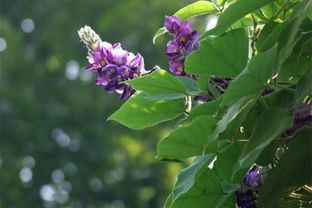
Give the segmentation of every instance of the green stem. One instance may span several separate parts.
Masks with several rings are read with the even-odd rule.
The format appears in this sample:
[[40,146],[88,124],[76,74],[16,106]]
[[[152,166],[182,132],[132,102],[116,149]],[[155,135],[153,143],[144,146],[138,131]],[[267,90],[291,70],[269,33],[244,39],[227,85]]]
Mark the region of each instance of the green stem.
[[273,16],[273,19],[276,19],[287,5],[290,1],[291,0],[287,0],[281,7]]
[[262,96],[260,97],[260,101],[265,107],[267,110],[269,107],[269,106]]
[[283,86],[284,85],[275,84],[274,86],[278,88],[279,88],[291,91],[295,91],[295,89]]
[[223,12],[223,8],[220,7],[222,6],[218,4],[215,0],[211,0],[211,1],[218,10],[218,11],[222,13]]

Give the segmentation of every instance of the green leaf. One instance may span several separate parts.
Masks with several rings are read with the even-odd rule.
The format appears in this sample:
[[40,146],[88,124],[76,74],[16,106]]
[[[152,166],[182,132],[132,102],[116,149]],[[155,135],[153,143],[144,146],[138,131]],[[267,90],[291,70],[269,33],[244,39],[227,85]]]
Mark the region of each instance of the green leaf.
[[189,191],[200,176],[207,169],[208,165],[212,162],[216,155],[212,154],[206,154],[208,155],[199,156],[195,158],[190,166],[182,170],[179,174],[176,182],[172,192],[172,203],[176,200],[182,195]]
[[239,183],[246,172],[246,169],[241,171],[241,174],[238,174],[233,180],[231,179],[232,175],[233,168],[235,163],[239,157],[241,153],[244,146],[244,143],[240,142],[239,144],[238,142],[233,144],[227,149],[218,156],[216,161],[214,165],[214,170],[215,168],[219,176],[223,179],[228,182],[237,183]]
[[250,95],[256,95],[260,93],[264,89],[267,84],[268,79],[272,77],[276,62],[277,50],[277,44],[274,47],[267,51],[263,53],[259,53],[258,55],[252,57],[250,61],[248,66],[248,70],[242,73],[237,79],[230,83],[229,87],[224,95],[223,104],[229,105],[236,101],[239,98]]
[[263,85],[267,84],[268,79],[270,79],[274,74],[274,70],[276,66],[277,50],[277,44],[270,49],[264,52],[252,57],[252,58],[249,63],[248,69],[253,76],[260,81]]
[[107,119],[110,120],[114,120],[130,128],[135,129],[140,129],[151,126],[164,121],[170,120],[176,117],[184,112],[184,102],[182,99],[176,100],[150,100],[137,96],[133,96],[128,100],[121,106],[119,110],[118,110]]
[[[184,20],[190,17],[199,15],[204,14],[216,12],[216,9],[212,3],[208,1],[198,1],[196,2],[191,4],[179,10],[174,14],[171,16],[177,16],[181,18],[181,20]],[[161,27],[156,33],[153,38],[153,43],[155,44],[157,38],[167,32],[165,27]]]
[[212,35],[219,35],[226,31],[227,27],[228,28],[234,23],[249,13],[260,8],[265,5],[275,1],[276,0],[259,0],[255,1],[247,0],[240,0],[230,5],[220,16],[218,20],[218,22],[215,28],[206,32],[201,36],[200,40],[203,40],[207,38]]
[[[214,172],[206,167],[206,169],[200,174],[198,174],[193,187],[174,201],[173,202],[171,208],[188,208],[192,207],[197,208],[217,208],[222,206],[223,204],[231,195],[225,194],[223,192],[220,179]],[[233,205],[231,206],[226,205],[225,207],[234,207],[234,201],[233,199],[229,202]]]
[[283,29],[284,29],[285,25],[284,23],[270,22],[266,24],[265,25],[261,31],[258,41],[256,43],[256,47],[259,52],[263,52],[267,50],[275,45],[279,36]]
[[194,107],[188,116],[188,117],[186,118],[191,120],[199,116],[204,115],[209,115],[214,116],[214,115],[219,109],[220,105],[222,101],[222,97],[219,98],[213,101],[201,104],[198,105]]
[[194,80],[188,77],[180,76],[176,76],[175,78],[179,80],[181,82],[182,82],[186,90],[186,93],[189,95],[197,95],[201,93],[202,91],[199,89],[198,82],[197,82]]
[[164,70],[158,70],[148,75],[137,78],[127,81],[125,82],[131,85],[134,89],[142,91],[152,96],[159,95],[168,94],[185,93],[185,89],[182,83],[179,81],[172,75],[168,72]]
[[165,27],[163,27],[159,29],[158,30],[156,33],[153,38],[153,44],[157,43],[156,42],[156,39],[166,33],[167,31]]
[[255,98],[251,97],[244,97],[237,100],[237,102],[231,106],[223,117],[217,124],[217,125],[208,141],[212,141],[218,138],[219,134],[223,133],[231,122],[237,118],[244,110],[251,106],[254,102]]
[[173,16],[177,16],[184,20],[190,17],[199,15],[209,13],[217,11],[212,2],[206,1],[198,1],[196,2],[191,4],[177,11]]
[[155,100],[173,100],[178,99],[185,98],[186,95],[181,93],[169,94],[157,95],[153,96],[146,94],[148,93],[143,92],[139,94],[136,96],[141,97],[146,99]]
[[[258,202],[259,207],[274,208],[281,202],[285,201],[287,196],[294,191],[300,187],[306,184],[311,184],[312,180],[311,176],[312,174],[312,160],[311,156],[312,148],[312,142],[311,137],[312,133],[311,129],[305,129],[298,133],[293,139],[288,150],[284,153],[279,162],[276,168],[272,169],[269,174],[260,190]],[[310,197],[311,200],[311,194]]]
[[[217,120],[210,116],[200,116],[195,119],[190,126],[178,128],[173,131],[165,138],[158,143],[157,148],[157,158],[183,159],[194,156],[203,154],[204,146],[206,143],[207,139],[210,135],[214,126]],[[216,152],[217,148],[217,142],[216,141],[207,144],[207,152]]]
[[187,57],[185,63],[185,69],[187,73],[194,74],[194,73],[215,75],[225,77],[235,77],[243,70],[247,63],[248,55],[248,39],[246,31],[243,29],[238,29],[229,32],[219,37],[202,41],[199,49],[188,56]]
[[[302,1],[296,5],[287,25],[283,31],[282,32],[279,38],[279,45],[283,46],[280,50],[279,59],[279,65],[280,65],[290,56],[296,41],[296,36],[298,32],[298,29],[301,24],[306,17],[309,11],[311,10],[312,6],[312,1],[308,0],[306,1]],[[279,72],[279,68],[278,67],[277,72]]]
[[208,84],[210,76],[207,74],[198,74],[198,83],[199,87],[202,91],[207,92],[208,90]]
[[312,67],[310,67],[310,68],[297,84],[295,95],[295,102],[299,104],[302,102],[307,95],[312,95],[312,84],[311,80],[312,76]]
[[164,205],[164,208],[170,208],[172,203],[173,198],[173,194],[171,193],[170,193],[167,198]]
[[222,105],[229,105],[233,104],[236,100],[242,97],[250,95],[256,95],[260,93],[264,88],[264,85],[254,76],[249,72],[247,70],[247,72],[238,77],[237,79],[230,83],[229,87],[225,93],[223,97],[224,97]]
[[272,107],[263,112],[259,118],[258,118],[254,127],[252,133],[248,142],[245,146],[240,156],[233,169],[233,173],[232,178],[236,174],[239,169],[250,167],[252,164],[258,157],[266,146],[268,146],[272,141],[274,139],[278,136],[290,126],[291,121],[291,117],[289,112],[285,108]]
[[285,61],[281,67],[279,74],[279,76],[277,78],[277,82],[293,84],[291,83],[297,83],[298,81],[304,74],[309,68],[312,64],[312,56],[303,56],[293,57],[291,56]]

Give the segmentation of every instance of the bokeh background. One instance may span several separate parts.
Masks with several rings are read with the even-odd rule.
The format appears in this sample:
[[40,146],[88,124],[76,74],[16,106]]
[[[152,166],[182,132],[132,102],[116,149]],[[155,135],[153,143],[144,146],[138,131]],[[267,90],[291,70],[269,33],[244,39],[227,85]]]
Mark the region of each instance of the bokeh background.
[[157,29],[162,26],[165,15],[169,15],[193,1],[169,0],[65,0],[61,1],[49,0],[37,0],[17,1],[1,0],[0,33],[1,90],[0,107],[1,122],[0,165],[0,208],[58,208],[156,208],[162,206],[174,182],[176,173],[184,165],[180,163],[165,163],[155,159],[156,142],[173,127],[173,123],[166,123],[140,131],[134,131],[113,122],[107,122],[106,118],[122,104],[117,95],[107,95],[101,87],[92,84],[95,78],[92,73],[82,70],[87,64],[86,56],[87,51],[79,41],[77,30],[84,25],[90,25],[104,40],[113,43],[121,41],[123,48],[135,53],[140,52],[144,57],[147,70],[156,64],[164,68],[169,68],[164,54],[168,35],[158,39],[156,46],[152,44],[152,38]]

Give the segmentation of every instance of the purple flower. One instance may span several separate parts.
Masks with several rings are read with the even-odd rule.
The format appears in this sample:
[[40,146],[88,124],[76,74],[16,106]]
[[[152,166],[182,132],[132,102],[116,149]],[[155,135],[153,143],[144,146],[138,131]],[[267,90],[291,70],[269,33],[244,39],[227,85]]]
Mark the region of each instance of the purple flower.
[[180,55],[180,47],[176,41],[174,40],[170,41],[167,44],[167,51],[166,55],[170,60],[178,58]]
[[106,42],[103,42],[97,46],[96,49],[95,53],[89,56],[87,56],[88,62],[89,60],[90,65],[85,68],[87,70],[91,70],[95,71],[104,66],[108,63],[107,58],[106,59],[109,50],[112,48],[112,45]]
[[95,51],[91,55],[87,57],[89,61],[90,65],[85,69],[98,72],[98,77],[95,82],[95,84],[103,86],[107,93],[111,93],[116,92],[120,94],[120,99],[125,100],[129,98],[135,91],[129,84],[121,83],[124,81],[129,80],[142,75],[146,73],[144,67],[144,61],[143,57],[139,54],[135,55],[134,54],[122,49],[120,42],[113,45],[103,42],[97,46]]
[[168,32],[171,33],[176,33],[180,27],[181,25],[181,21],[179,17],[173,16],[167,16],[165,19],[164,25]]
[[194,41],[198,40],[199,34],[195,31],[193,31],[191,24],[187,21],[182,22],[179,17],[174,16],[165,17],[166,19],[164,24],[167,29],[169,33],[173,33],[175,38],[167,43],[167,48],[166,55],[170,61],[169,60],[169,65],[170,71],[177,75],[184,76],[188,76],[184,70],[184,65],[185,57],[195,50],[199,49],[199,43]]
[[241,208],[256,208],[256,198],[257,200],[256,194],[256,190],[254,190],[246,188],[246,187],[255,188],[259,188],[262,186],[263,182],[263,176],[259,174],[262,168],[256,165],[254,165],[248,172],[244,178],[243,177],[242,183],[243,187],[236,191],[236,199],[237,205]]
[[187,21],[184,21],[182,25],[178,31],[176,36],[175,39],[179,45],[184,45],[188,42],[194,40],[195,34],[197,34],[197,32],[192,30],[192,28],[191,24]]
[[173,59],[175,60],[170,60],[169,64],[169,68],[171,72],[175,73],[177,75],[183,76],[187,74],[184,71],[184,60]]
[[143,68],[145,68],[144,59],[141,55],[142,54],[138,54],[135,56],[132,54],[130,54],[127,63],[128,61],[128,66],[135,74],[139,74],[144,71],[146,70]]
[[107,57],[108,63],[119,65],[119,66],[127,64],[127,60],[129,55],[129,52],[122,49],[120,43],[115,43],[111,49],[107,52]]
[[256,165],[255,165],[248,171],[247,175],[243,178],[242,184],[245,186],[255,188],[259,188],[263,183],[263,177],[260,175],[259,174],[262,168]]

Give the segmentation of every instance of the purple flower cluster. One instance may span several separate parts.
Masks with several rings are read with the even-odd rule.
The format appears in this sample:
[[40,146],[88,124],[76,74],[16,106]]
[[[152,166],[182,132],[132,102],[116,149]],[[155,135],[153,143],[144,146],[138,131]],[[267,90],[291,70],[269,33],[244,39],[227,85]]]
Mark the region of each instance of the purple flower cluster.
[[120,97],[121,100],[126,100],[136,91],[129,85],[121,82],[132,79],[140,76],[145,72],[144,65],[144,61],[143,57],[139,54],[135,55],[132,53],[122,49],[120,43],[112,45],[106,42],[102,42],[96,46],[96,50],[89,56],[87,58],[90,64],[89,66],[84,69],[98,72],[98,77],[95,82],[98,85],[103,85],[105,90],[109,93],[117,92],[121,94]]
[[298,110],[300,110],[295,114],[294,121],[292,127],[285,132],[283,133],[282,137],[292,136],[297,130],[304,127],[305,126],[311,126],[312,124],[312,113],[311,108],[312,106],[309,104],[305,104],[305,103],[301,105]]
[[169,70],[177,75],[183,76],[186,75],[184,68],[185,57],[195,50],[199,49],[199,43],[194,41],[198,40],[199,34],[193,30],[191,24],[187,21],[182,22],[180,18],[175,16],[168,16],[165,20],[164,25],[168,32],[174,35],[174,39],[167,43],[167,49],[166,56],[170,59],[169,64]]
[[[242,181],[242,185],[243,187],[236,191],[236,201],[237,205],[241,208],[256,208],[256,198],[257,200],[256,194],[256,190],[252,190],[253,187],[254,188],[259,188],[262,186],[263,182],[263,176],[259,175],[260,171],[261,171],[261,167],[254,165],[248,172]],[[248,189],[248,187],[251,188],[251,189]]]

